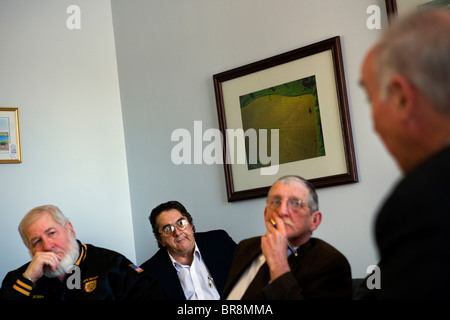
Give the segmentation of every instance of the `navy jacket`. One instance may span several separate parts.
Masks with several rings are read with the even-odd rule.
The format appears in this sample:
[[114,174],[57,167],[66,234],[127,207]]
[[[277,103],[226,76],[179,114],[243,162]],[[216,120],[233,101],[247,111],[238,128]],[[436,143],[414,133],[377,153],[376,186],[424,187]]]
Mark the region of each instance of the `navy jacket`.
[[[217,288],[220,295],[223,291],[225,284],[232,262],[236,244],[228,234],[223,230],[215,230],[206,232],[195,232],[195,241],[197,245]],[[166,248],[161,248],[155,255],[141,265],[141,268],[158,279],[168,300],[186,300],[182,287],[175,269],[168,255]]]

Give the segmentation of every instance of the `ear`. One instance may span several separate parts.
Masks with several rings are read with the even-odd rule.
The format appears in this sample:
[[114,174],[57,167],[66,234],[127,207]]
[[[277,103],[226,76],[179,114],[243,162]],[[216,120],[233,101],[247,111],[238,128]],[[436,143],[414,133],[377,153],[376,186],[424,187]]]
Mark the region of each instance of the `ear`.
[[316,211],[312,213],[312,222],[310,226],[310,232],[312,232],[318,228],[322,220],[322,215],[320,211]]
[[414,118],[416,101],[417,101],[417,91],[414,87],[405,77],[398,75],[392,75],[389,86],[389,102],[393,105],[398,116],[401,121],[406,123],[410,121]]
[[161,238],[156,238],[157,242],[163,247],[165,247],[165,245],[163,241],[162,242]]
[[72,226],[71,222],[67,222],[66,225],[66,227],[70,233],[71,233],[74,238],[76,238],[76,234],[74,230],[73,225]]

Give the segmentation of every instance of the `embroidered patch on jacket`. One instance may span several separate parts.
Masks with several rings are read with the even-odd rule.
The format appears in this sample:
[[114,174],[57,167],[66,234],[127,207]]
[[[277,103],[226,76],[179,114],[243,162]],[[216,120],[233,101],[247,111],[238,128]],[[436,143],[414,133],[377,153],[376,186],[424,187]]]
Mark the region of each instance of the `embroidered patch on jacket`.
[[97,283],[97,279],[94,279],[96,280],[87,281],[84,286],[84,291],[88,293],[89,293],[96,289]]

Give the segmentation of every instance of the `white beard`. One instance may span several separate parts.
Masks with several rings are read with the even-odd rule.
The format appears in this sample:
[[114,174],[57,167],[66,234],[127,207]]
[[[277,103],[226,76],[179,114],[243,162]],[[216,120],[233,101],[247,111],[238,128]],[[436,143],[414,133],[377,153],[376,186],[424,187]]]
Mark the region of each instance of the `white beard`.
[[75,263],[79,256],[79,247],[75,237],[69,234],[69,242],[68,251],[66,252],[59,250],[54,253],[63,253],[64,255],[63,259],[60,260],[58,269],[53,272],[49,266],[44,266],[44,274],[46,277],[53,278],[58,277],[65,274],[69,272],[72,267]]

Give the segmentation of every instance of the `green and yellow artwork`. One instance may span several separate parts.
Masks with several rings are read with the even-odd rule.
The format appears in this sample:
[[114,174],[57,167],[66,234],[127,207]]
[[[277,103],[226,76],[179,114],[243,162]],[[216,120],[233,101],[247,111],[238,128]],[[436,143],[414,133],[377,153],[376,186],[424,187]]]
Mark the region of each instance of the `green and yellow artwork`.
[[[270,135],[271,129],[279,129],[279,164],[325,156],[325,148],[321,126],[319,103],[316,82],[316,76],[311,76],[240,96],[240,107],[242,119],[243,130],[254,129],[258,134],[260,129],[266,129],[268,133],[267,141],[268,145],[266,150],[272,150]],[[246,138],[246,147],[248,170],[255,169],[266,166],[259,161],[259,155],[257,163],[249,163],[249,148],[248,141]]]

